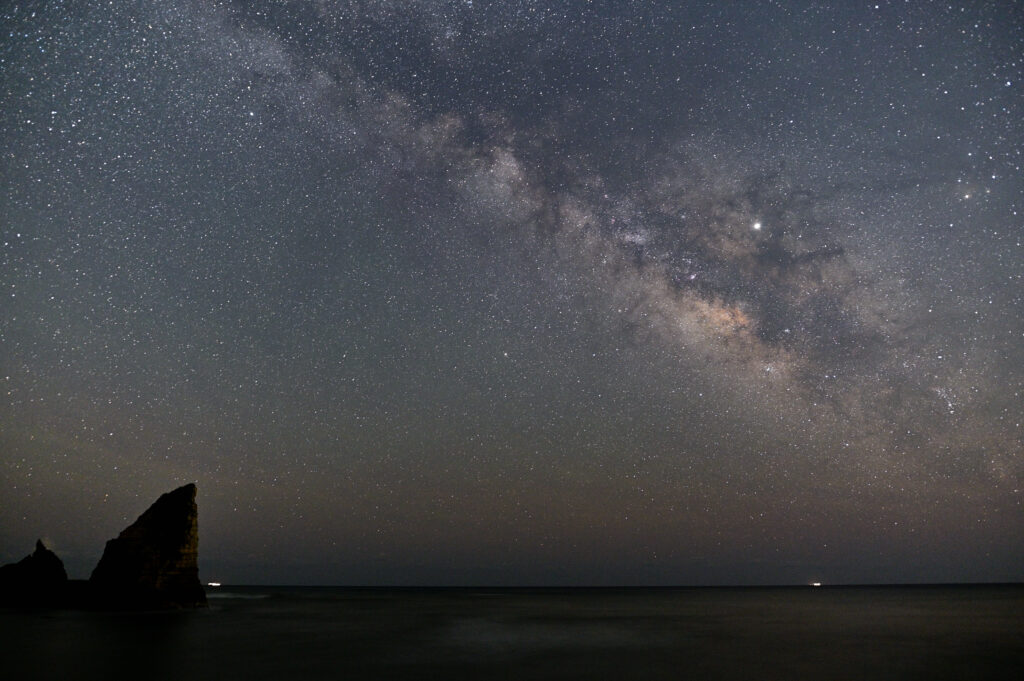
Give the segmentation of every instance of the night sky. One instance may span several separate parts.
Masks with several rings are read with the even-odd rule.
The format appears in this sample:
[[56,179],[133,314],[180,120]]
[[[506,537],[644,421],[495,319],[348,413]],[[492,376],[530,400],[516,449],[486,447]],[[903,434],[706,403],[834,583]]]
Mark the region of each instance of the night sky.
[[414,584],[728,584],[1022,580],[1024,573],[1024,6],[1017,2],[714,2],[481,0],[232,1],[5,2],[0,44],[0,563],[21,559],[40,536],[64,559],[71,577],[87,577],[109,540],[165,491],[194,480],[199,486],[201,577],[231,583]]

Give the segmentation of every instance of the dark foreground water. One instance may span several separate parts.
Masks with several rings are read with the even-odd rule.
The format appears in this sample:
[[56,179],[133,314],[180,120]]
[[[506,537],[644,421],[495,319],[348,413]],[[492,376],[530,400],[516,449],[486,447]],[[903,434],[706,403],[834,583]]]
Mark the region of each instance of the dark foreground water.
[[256,587],[210,589],[209,611],[163,613],[107,613],[0,610],[0,673],[7,679],[306,679],[1008,679],[1024,679],[1024,586],[973,587],[803,588],[751,589],[372,590]]

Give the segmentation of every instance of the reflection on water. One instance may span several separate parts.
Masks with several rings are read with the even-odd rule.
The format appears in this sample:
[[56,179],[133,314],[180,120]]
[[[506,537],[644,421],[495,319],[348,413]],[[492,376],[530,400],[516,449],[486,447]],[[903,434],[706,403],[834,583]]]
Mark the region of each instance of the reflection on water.
[[166,613],[106,613],[0,610],[5,678],[104,679],[130,678],[202,680],[303,678],[322,679],[434,678],[613,679],[625,678],[800,679],[1016,679],[1024,663],[1024,587],[986,587],[568,590],[373,590],[234,587],[210,590],[210,610]]

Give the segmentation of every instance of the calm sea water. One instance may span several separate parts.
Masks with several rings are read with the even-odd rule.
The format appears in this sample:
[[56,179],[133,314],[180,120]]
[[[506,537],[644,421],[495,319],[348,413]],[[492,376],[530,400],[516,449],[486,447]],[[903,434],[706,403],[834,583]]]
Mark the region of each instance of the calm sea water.
[[0,610],[0,667],[5,678],[42,679],[350,679],[1019,679],[1024,669],[1024,587],[1017,586],[945,587],[717,589],[467,589],[367,590],[332,588],[223,587],[209,590],[211,608],[206,611],[162,613],[108,613]]

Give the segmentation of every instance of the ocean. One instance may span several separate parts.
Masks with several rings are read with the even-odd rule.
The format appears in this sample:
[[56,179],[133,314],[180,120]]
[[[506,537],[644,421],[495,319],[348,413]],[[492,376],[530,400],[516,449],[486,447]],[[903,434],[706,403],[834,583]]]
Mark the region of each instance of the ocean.
[[172,679],[189,681],[247,679],[816,679],[1019,679],[1024,669],[1024,586],[989,586],[583,589],[379,589],[225,586],[208,589],[210,608],[200,611],[124,613],[0,610],[0,668],[7,679]]

